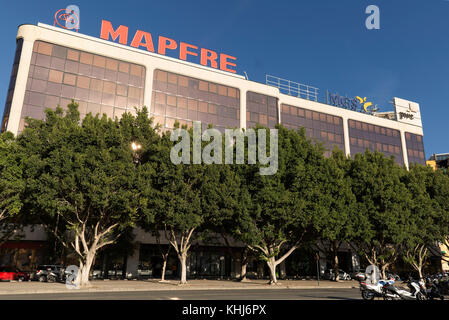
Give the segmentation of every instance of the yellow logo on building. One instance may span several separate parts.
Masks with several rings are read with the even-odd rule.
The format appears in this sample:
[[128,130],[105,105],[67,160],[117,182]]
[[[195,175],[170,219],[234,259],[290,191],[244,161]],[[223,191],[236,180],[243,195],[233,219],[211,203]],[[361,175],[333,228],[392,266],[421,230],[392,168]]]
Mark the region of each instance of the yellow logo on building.
[[361,97],[357,96],[356,97],[359,101],[360,104],[363,104],[364,111],[367,112],[369,111],[366,109],[374,104],[371,102],[366,102],[366,99],[368,98],[364,97],[363,100]]

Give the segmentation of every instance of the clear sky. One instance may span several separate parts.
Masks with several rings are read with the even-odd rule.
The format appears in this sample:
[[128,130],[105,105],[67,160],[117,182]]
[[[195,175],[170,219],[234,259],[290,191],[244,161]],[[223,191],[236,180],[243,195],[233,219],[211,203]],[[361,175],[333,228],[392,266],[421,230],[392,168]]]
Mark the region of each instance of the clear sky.
[[[237,73],[242,74],[246,71],[250,80],[264,82],[266,73],[317,87],[320,91],[320,98],[324,99],[326,90],[351,97],[358,95],[364,97],[378,105],[383,112],[393,110],[391,100],[394,96],[418,102],[421,108],[426,156],[436,153],[449,152],[449,0],[299,0],[293,1],[237,0],[217,1],[213,0],[177,1],[172,0],[120,1],[89,0],[65,1],[18,1],[0,0],[0,34],[2,41],[0,56],[0,115],[2,116],[15,48],[15,39],[18,25],[26,23],[36,24],[40,22],[52,25],[55,11],[70,4],[76,4],[81,10],[81,33],[99,37],[102,18],[111,21],[114,27],[120,24],[129,26],[131,38],[137,28],[152,33],[154,39],[160,35],[182,41],[237,57]],[[366,17],[365,8],[372,3],[380,8],[380,30],[367,30],[365,26]]]

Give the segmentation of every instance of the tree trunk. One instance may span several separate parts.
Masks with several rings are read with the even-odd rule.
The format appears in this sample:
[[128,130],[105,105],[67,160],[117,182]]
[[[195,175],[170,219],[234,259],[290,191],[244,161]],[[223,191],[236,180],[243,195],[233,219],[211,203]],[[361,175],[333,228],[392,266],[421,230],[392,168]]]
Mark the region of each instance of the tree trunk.
[[267,264],[269,268],[270,272],[270,280],[269,284],[277,284],[276,267],[277,266],[276,264],[275,257],[271,257],[267,260]]
[[164,253],[161,247],[160,248],[161,254],[163,259],[163,263],[161,277],[161,282],[165,282],[165,278],[166,268],[170,251],[171,247],[169,244],[167,251],[165,252]]
[[389,265],[389,263],[385,263],[387,264],[383,264],[381,270],[382,279],[386,279],[386,270]]
[[334,267],[335,277],[335,281],[339,282],[337,281],[341,280],[339,278],[339,261],[337,252],[334,252]]
[[247,275],[248,257],[248,248],[245,248],[242,254],[241,274],[240,281],[244,281],[243,282],[247,280]]
[[96,251],[91,249],[79,262],[79,268],[78,275],[76,279],[77,286],[78,284],[80,288],[85,288],[90,286],[89,277],[90,272],[95,255]]
[[166,281],[165,280],[165,274],[167,262],[167,259],[164,259],[162,268],[161,281],[162,282]]
[[331,250],[333,257],[333,264],[335,275],[335,281],[339,282],[339,266],[338,251],[341,245],[341,242],[337,240],[333,240],[331,244]]
[[181,277],[180,284],[187,284],[187,270],[186,266],[187,254],[189,249],[191,245],[191,238],[195,228],[191,229],[186,231],[182,233],[180,239],[180,243],[178,244],[177,238],[174,230],[172,228],[170,231],[170,239],[166,234],[167,240],[168,238],[170,243],[174,248],[177,253],[178,257],[181,264]]
[[186,252],[183,252],[179,254],[178,255],[181,265],[181,275],[180,284],[186,284],[187,282],[187,277],[186,262],[187,256]]
[[240,281],[245,282],[243,281],[247,281],[247,268],[248,262],[246,261],[242,261],[241,270],[241,274]]

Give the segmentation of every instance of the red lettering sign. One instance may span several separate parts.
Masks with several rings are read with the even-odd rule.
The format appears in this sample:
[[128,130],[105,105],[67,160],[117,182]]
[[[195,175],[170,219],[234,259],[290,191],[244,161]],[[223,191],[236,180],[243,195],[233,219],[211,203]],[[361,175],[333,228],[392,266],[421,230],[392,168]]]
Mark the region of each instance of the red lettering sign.
[[110,21],[102,20],[101,32],[101,36],[100,36],[102,39],[109,40],[109,35],[111,35],[112,39],[112,41],[115,41],[118,37],[119,39],[119,43],[122,44],[127,45],[128,33],[128,27],[120,25],[115,32]]
[[[183,42],[180,42],[179,47],[179,59],[187,61],[187,56],[200,56],[200,64],[232,73],[236,73],[236,70],[230,69],[230,67],[236,67],[236,64],[230,60],[236,61],[235,57],[225,54],[216,52],[208,49],[200,48],[197,46]],[[117,41],[121,44],[128,45],[128,26],[119,25],[115,31],[110,21],[102,20],[101,29],[101,39],[108,40]],[[145,47],[147,51],[156,52],[151,33],[139,30],[137,30],[131,42],[130,46],[137,48]],[[160,35],[158,38],[157,54],[165,55],[167,49],[172,50],[176,50],[178,47],[178,43],[174,40]],[[201,49],[198,54],[197,49]]]
[[[138,29],[131,43],[132,48],[133,47],[138,48],[142,46],[146,47],[148,51],[153,52],[154,52],[154,47],[151,34],[150,33],[139,30]],[[142,42],[143,37],[145,40],[145,42]]]
[[201,58],[200,62],[201,64],[206,66],[208,65],[208,61],[210,61],[210,66],[214,68],[218,68],[217,60],[218,56],[216,52],[214,51],[202,48],[201,49]]
[[175,40],[161,36],[159,36],[158,45],[158,53],[164,55],[166,51],[164,50],[169,49],[174,50],[177,48],[177,44]]

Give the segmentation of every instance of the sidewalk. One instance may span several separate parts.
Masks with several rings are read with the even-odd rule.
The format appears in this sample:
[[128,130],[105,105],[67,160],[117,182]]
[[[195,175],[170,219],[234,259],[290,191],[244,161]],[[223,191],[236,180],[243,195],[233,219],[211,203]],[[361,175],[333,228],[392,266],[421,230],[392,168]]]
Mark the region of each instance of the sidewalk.
[[279,285],[268,285],[266,280],[250,280],[246,282],[240,282],[228,280],[191,280],[185,285],[179,285],[177,280],[171,280],[161,284],[156,278],[150,280],[95,280],[91,281],[91,287],[86,289],[72,290],[67,289],[64,283],[45,283],[32,281],[24,282],[0,282],[0,295],[5,294],[24,294],[82,292],[106,292],[129,291],[149,291],[172,290],[222,290],[239,289],[243,290],[260,289],[310,289],[351,288],[359,288],[358,282],[353,280],[349,281],[334,282],[326,280],[320,281],[319,286],[317,280],[279,280]]

